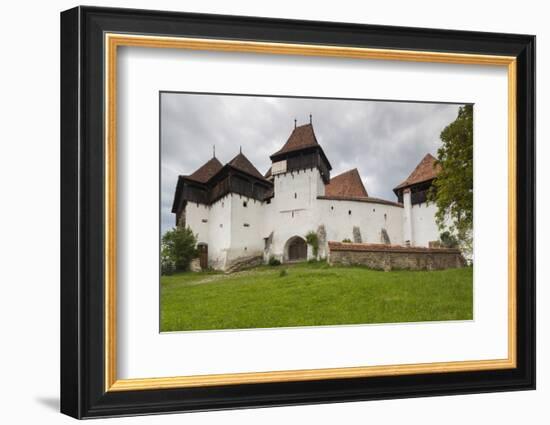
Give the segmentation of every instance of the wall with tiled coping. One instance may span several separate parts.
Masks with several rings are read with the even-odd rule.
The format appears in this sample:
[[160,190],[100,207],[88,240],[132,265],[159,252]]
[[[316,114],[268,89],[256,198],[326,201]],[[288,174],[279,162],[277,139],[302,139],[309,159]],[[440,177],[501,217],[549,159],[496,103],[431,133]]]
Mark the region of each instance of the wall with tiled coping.
[[329,264],[336,265],[363,265],[373,269],[389,271],[402,269],[409,270],[439,270],[451,268],[458,268],[466,266],[466,261],[458,249],[442,248],[431,248],[409,247],[392,245],[372,244],[342,243],[340,242],[328,242],[329,251],[328,260]]

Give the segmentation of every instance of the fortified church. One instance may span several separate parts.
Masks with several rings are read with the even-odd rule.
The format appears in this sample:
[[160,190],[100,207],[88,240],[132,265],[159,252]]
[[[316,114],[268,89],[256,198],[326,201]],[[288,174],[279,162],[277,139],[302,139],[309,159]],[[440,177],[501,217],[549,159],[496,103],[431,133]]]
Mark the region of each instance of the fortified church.
[[439,240],[439,231],[435,221],[436,205],[427,202],[427,194],[439,170],[432,155],[426,154],[410,175],[393,189],[396,200],[377,199],[369,195],[356,168],[335,176],[331,175],[332,166],[316,137],[310,115],[310,124],[296,126],[283,146],[270,156],[271,166],[265,175],[261,174],[242,152],[224,165],[215,156],[191,174],[179,176],[172,207],[177,226],[188,227],[197,235],[199,250],[202,254],[201,265],[227,271],[235,263],[257,258],[267,262],[271,256],[283,262],[300,261],[313,258],[313,251],[304,238],[309,231],[317,233],[319,244],[318,258],[326,258],[329,253],[329,241],[380,244],[411,247],[428,247]]

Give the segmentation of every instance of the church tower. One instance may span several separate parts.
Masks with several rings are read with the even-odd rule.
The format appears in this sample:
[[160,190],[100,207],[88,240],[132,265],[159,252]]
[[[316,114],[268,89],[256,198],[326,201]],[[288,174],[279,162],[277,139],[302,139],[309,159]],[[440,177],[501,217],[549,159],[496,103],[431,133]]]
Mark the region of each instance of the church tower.
[[310,116],[310,123],[305,125],[297,126],[295,121],[295,126],[290,136],[281,149],[271,155],[272,165],[269,174],[270,177],[280,174],[295,172],[302,170],[313,169],[317,169],[324,183],[327,184],[330,180],[330,171],[332,168],[322,148],[318,142],[313,128],[311,114]]

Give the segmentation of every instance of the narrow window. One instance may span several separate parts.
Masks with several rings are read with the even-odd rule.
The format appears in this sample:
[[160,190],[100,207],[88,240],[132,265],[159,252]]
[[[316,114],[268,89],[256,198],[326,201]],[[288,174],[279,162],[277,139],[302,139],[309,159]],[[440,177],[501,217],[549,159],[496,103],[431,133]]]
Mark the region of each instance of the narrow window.
[[335,207],[331,206],[331,210],[334,210],[334,208]]
[[297,199],[297,193],[294,193],[294,198]]
[[223,228],[223,224],[220,223],[219,227],[222,228]]
[[384,220],[387,220],[387,215],[385,212],[384,216]]
[[348,215],[351,215],[352,213],[352,211],[350,210],[348,210]]
[[247,207],[247,202],[245,201],[243,201],[243,207]]
[[375,209],[373,207],[373,212],[375,212]]

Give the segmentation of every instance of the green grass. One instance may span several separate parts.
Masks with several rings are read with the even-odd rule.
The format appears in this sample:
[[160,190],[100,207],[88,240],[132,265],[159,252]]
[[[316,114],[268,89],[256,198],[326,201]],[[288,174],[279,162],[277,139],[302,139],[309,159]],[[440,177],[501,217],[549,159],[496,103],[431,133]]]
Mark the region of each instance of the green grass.
[[[360,267],[331,267],[323,263],[303,263],[290,266],[264,267],[229,275],[212,272],[204,273],[183,273],[161,277],[161,331],[174,331],[305,326],[457,320],[472,320],[473,299],[472,268],[454,269],[439,271],[400,271],[382,272]],[[281,270],[287,270],[287,276],[281,276]]]

